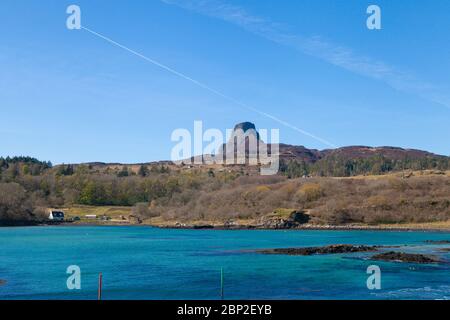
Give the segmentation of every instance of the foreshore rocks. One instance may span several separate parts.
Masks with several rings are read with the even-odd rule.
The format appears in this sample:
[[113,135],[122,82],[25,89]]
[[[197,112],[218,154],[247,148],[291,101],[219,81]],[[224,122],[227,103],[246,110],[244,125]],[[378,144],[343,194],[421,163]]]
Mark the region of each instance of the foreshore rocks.
[[214,229],[214,226],[212,225],[195,225],[191,228],[196,229]]
[[142,223],[142,219],[139,217],[134,215],[130,215],[129,218],[129,222],[132,224],[140,224]]
[[406,253],[393,251],[388,251],[390,252],[385,252],[377,254],[371,257],[372,260],[378,260],[387,261],[400,262],[423,263],[438,263],[442,261],[436,257],[427,255]]
[[[363,252],[374,252],[381,248],[392,248],[397,246],[377,246],[359,245],[338,244],[334,245],[330,245],[321,247],[309,247],[287,248],[280,248],[270,249],[256,250],[257,253],[267,254],[290,255],[298,255],[307,256],[316,255],[337,254]],[[432,255],[416,254],[393,251],[389,251],[376,254],[369,258],[373,260],[400,262],[421,263],[425,264],[428,263],[436,263],[443,262],[438,258]]]
[[281,248],[271,249],[257,250],[257,252],[265,254],[271,254],[294,255],[303,255],[307,256],[311,255],[332,254],[348,253],[363,252],[370,252],[378,250],[379,246],[356,245],[340,244],[335,244],[337,245],[332,245],[320,247],[310,247],[288,248]]
[[426,240],[425,243],[430,244],[450,244],[450,240]]
[[0,220],[0,227],[18,227],[33,226],[37,226],[43,223],[41,222],[43,221],[34,220]]
[[[149,224],[152,226],[160,228],[191,229],[205,229],[228,230],[246,230],[250,229],[269,230],[317,230],[340,231],[360,231],[364,230],[383,231],[406,231],[415,230],[415,229],[395,227],[367,226],[361,225],[325,225],[306,223],[300,223],[297,221],[287,218],[272,217],[270,218],[264,217],[256,221],[248,223],[240,223],[231,219],[221,223],[210,223],[198,224],[186,222],[178,222],[167,224]],[[208,226],[208,228],[202,228],[202,226]]]
[[259,220],[255,226],[256,228],[271,229],[288,229],[297,228],[304,224],[308,223],[310,219],[310,215],[302,211],[292,211],[288,217],[269,216],[265,216],[259,219]]
[[232,219],[226,220],[223,224],[199,223],[187,223],[177,222],[173,225],[169,225],[157,226],[163,228],[172,228],[195,229],[212,229],[225,230],[234,229],[238,230],[253,229],[299,229],[310,221],[310,215],[300,210],[292,210],[289,214],[282,216],[277,215],[277,213],[274,213],[261,217],[257,220],[242,224],[242,223]]

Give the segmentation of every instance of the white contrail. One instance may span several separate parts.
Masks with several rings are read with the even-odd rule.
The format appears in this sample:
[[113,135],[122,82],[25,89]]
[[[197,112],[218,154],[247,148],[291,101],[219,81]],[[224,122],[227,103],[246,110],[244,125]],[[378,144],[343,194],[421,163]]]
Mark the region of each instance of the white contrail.
[[200,87],[209,91],[246,109],[271,119],[302,134],[310,137],[320,142],[333,148],[336,148],[337,146],[330,142],[313,134],[299,128],[287,122],[265,112],[259,110],[233,98],[211,87],[188,76],[169,67],[150,58],[115,41],[110,38],[105,36],[86,27],[81,26],[81,30],[82,29],[106,41],[131,53],[169,72],[193,83]]

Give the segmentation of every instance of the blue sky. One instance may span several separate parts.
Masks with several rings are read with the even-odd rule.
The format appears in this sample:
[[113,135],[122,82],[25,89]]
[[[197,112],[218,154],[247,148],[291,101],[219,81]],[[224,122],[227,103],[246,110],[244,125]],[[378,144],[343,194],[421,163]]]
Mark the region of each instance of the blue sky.
[[[450,19],[450,2],[444,0],[422,1],[325,1],[275,1],[170,0],[132,1],[49,1],[1,0],[0,8],[0,155],[28,155],[58,163],[70,163],[96,161],[132,163],[168,159],[174,143],[170,140],[172,131],[178,128],[192,129],[194,120],[203,120],[205,128],[227,129],[242,121],[252,121],[260,128],[279,128],[282,142],[320,149],[330,147],[322,142],[230,101],[154,65],[83,30],[68,30],[65,26],[67,5],[78,4],[82,12],[82,25],[196,80],[238,101],[271,115],[337,146],[356,145],[383,146],[387,145],[422,149],[449,156],[450,80]],[[371,31],[366,28],[366,8],[371,4],[380,5],[382,12],[382,30]]]

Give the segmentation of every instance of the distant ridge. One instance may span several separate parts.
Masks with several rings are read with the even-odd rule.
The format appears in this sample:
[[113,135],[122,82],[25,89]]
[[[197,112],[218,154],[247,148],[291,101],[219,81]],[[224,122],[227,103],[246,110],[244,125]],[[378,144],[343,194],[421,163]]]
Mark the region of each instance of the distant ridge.
[[[342,147],[334,149],[326,149],[322,150],[310,149],[300,145],[292,145],[279,143],[279,156],[282,163],[298,162],[308,165],[313,165],[319,163],[332,163],[341,165],[349,162],[368,161],[372,159],[381,158],[387,162],[423,161],[425,167],[430,166],[430,163],[442,161],[450,163],[450,157],[436,154],[426,151],[414,149],[406,149],[398,147],[388,146],[372,147],[359,145]],[[129,164],[113,163],[93,162],[84,164],[98,167],[109,166],[115,167],[124,166],[157,165],[182,165],[197,162],[196,166],[201,166],[202,160],[220,157],[227,152],[232,152],[238,148],[233,143],[237,143],[238,147],[245,143],[245,157],[258,152],[257,148],[249,146],[248,140],[258,141],[264,145],[254,123],[246,121],[235,125],[233,133],[229,141],[223,145],[222,152],[215,156],[207,155],[197,156],[190,159],[175,162],[169,161],[159,161],[144,163]],[[270,154],[271,144],[266,144]],[[239,132],[244,135],[238,135]]]

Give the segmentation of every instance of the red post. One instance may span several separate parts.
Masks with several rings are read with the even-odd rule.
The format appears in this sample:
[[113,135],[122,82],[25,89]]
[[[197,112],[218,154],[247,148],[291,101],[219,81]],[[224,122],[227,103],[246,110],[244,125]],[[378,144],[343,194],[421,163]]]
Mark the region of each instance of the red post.
[[99,273],[98,288],[98,300],[102,300],[102,273]]

